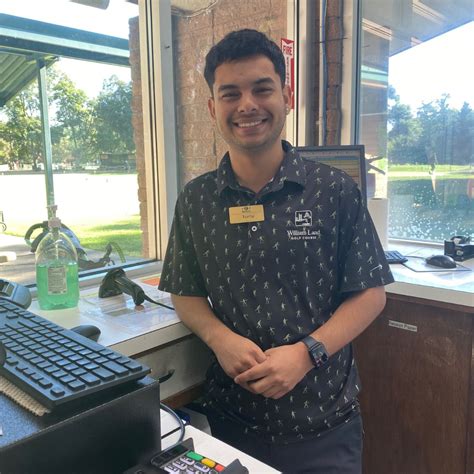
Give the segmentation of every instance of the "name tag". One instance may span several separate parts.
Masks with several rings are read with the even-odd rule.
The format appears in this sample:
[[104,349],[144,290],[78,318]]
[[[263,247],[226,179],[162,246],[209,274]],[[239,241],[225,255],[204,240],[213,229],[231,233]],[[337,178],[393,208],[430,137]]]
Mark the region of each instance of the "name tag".
[[264,210],[263,205],[250,205],[252,206],[230,207],[229,210],[229,219],[231,224],[236,224],[240,223],[264,221]]

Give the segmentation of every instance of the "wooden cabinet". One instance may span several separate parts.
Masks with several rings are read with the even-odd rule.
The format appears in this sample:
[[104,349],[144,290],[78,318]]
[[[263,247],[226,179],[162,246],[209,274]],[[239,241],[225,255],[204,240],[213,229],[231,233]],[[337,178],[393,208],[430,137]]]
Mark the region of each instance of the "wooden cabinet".
[[473,308],[463,307],[414,298],[388,294],[387,304],[382,314],[355,342],[355,353],[362,383],[360,399],[364,421],[364,474],[461,474],[474,472],[474,358],[473,343],[474,321]]

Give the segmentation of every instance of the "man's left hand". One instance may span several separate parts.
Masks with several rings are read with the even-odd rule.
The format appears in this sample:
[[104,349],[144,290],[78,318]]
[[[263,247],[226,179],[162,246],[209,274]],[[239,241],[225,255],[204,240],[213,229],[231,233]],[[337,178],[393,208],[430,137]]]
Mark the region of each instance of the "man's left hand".
[[235,383],[240,385],[256,394],[260,394],[267,398],[279,399],[293,389],[295,386],[313,366],[310,360],[306,346],[301,342],[291,345],[286,345],[275,348],[268,349],[265,353],[267,360],[251,368],[234,378]]

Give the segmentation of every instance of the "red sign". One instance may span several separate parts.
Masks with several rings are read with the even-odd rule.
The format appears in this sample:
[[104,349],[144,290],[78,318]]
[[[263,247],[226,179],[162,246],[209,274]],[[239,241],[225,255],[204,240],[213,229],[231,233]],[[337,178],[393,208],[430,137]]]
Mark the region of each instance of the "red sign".
[[288,85],[292,93],[291,106],[292,110],[294,107],[294,93],[295,89],[294,80],[295,75],[294,72],[294,41],[286,38],[281,38],[281,48],[285,61],[286,69],[286,73],[285,84]]

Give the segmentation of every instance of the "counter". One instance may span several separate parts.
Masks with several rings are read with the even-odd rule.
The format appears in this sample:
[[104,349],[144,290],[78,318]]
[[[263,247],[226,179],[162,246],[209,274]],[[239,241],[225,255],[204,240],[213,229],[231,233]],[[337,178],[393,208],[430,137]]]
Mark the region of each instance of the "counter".
[[[387,293],[404,296],[410,296],[438,302],[451,303],[457,305],[474,308],[474,258],[458,263],[471,271],[455,271],[449,270],[428,272],[430,271],[416,272],[401,264],[392,264],[391,268],[395,281],[386,287]],[[438,247],[420,246],[405,244],[392,245],[389,249],[398,250],[410,260],[421,263],[425,257],[435,254],[442,254],[443,250]]]
[[[101,329],[100,343],[126,355],[138,358],[153,369],[153,377],[160,378],[172,375],[168,382],[162,386],[162,398],[170,402],[169,397],[178,396],[179,401],[171,401],[171,405],[185,402],[197,394],[204,379],[210,356],[209,350],[179,320],[174,311],[145,303],[143,311],[137,311],[129,295],[120,295],[102,300],[98,298],[98,285],[82,289],[78,308],[58,311],[42,311],[35,300],[29,309],[67,328],[85,324],[93,324]],[[470,312],[474,311],[474,271],[456,271],[416,272],[400,264],[393,264],[391,268],[396,281],[386,287],[388,297],[413,297],[431,304],[435,302],[455,305]],[[440,249],[402,245],[395,248],[411,259],[428,256],[434,253],[442,253]],[[164,295],[156,289],[156,276],[134,276],[134,281],[141,285],[147,294],[154,299],[158,299]],[[470,270],[474,270],[474,259],[461,263]],[[197,390],[182,398],[188,389]]]

